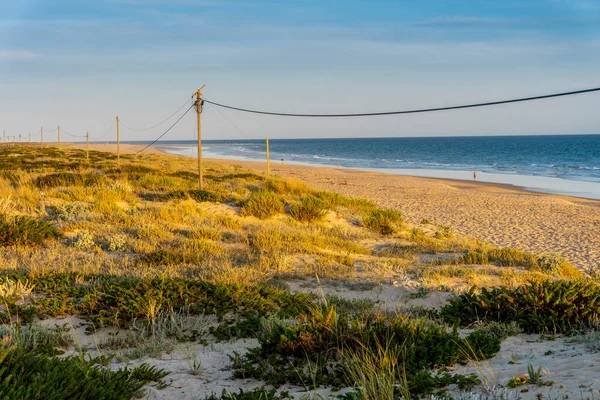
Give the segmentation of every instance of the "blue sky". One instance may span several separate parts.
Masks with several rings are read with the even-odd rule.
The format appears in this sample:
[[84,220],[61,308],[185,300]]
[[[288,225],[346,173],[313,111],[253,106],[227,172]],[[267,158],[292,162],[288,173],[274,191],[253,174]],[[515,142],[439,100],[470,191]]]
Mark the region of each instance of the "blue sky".
[[[117,114],[127,126],[148,127],[172,113],[203,83],[206,98],[235,105],[287,112],[362,112],[449,105],[600,86],[600,0],[445,0],[397,1],[271,0],[250,1],[232,0],[53,0],[37,1],[15,0],[0,3],[0,125],[9,135],[39,130],[40,124],[52,129],[59,122],[69,133],[81,134],[88,130],[93,137],[101,137]],[[399,136],[590,133],[600,133],[598,114],[599,94],[573,98],[456,112],[348,120],[303,120],[247,115],[225,110],[221,111],[243,131],[243,135],[210,106],[202,116],[205,139],[288,137]],[[194,122],[191,113],[166,138],[192,139]],[[122,129],[123,140],[151,139],[161,133],[160,128],[142,133]]]

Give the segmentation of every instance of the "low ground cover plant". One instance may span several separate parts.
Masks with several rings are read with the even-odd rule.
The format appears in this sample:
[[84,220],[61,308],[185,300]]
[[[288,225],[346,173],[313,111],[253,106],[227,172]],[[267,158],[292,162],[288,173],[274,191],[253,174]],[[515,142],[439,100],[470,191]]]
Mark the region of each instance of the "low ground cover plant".
[[153,382],[160,383],[167,373],[158,369],[144,365],[131,369],[126,368],[115,371],[110,370],[97,363],[106,360],[83,359],[75,357],[59,358],[52,356],[48,356],[24,349],[12,347],[0,351],[0,392],[5,399],[101,399],[128,400],[143,393],[142,388],[147,384]]
[[[257,336],[260,346],[249,350],[246,356],[234,358],[234,370],[237,377],[253,377],[275,385],[290,383],[299,384],[309,382],[314,385],[331,385],[335,387],[343,387],[354,383],[347,377],[356,376],[357,372],[349,371],[343,361],[348,352],[381,352],[382,343],[393,343],[396,349],[386,358],[393,357],[398,369],[394,379],[400,379],[401,373],[406,377],[408,390],[415,393],[433,392],[438,383],[429,373],[429,369],[446,367],[473,358],[486,359],[496,354],[500,348],[500,340],[478,330],[463,340],[456,330],[452,331],[433,322],[401,315],[389,316],[379,312],[357,315],[339,314],[334,306],[321,306],[301,315],[297,324],[274,320],[266,321]],[[422,384],[425,379],[431,382],[426,385]]]
[[48,240],[58,238],[62,235],[53,224],[48,222],[35,219],[25,216],[18,216],[0,215],[0,246],[14,246],[19,245],[23,246],[34,245],[39,245]]
[[513,289],[505,288],[481,289],[473,288],[468,292],[450,300],[448,305],[441,309],[441,315],[446,321],[463,326],[467,326],[477,321],[494,321],[504,323],[516,322],[527,333],[568,333],[581,328],[592,326],[600,319],[600,285],[593,282],[580,280],[576,281],[559,280],[555,281],[545,279],[531,282]]

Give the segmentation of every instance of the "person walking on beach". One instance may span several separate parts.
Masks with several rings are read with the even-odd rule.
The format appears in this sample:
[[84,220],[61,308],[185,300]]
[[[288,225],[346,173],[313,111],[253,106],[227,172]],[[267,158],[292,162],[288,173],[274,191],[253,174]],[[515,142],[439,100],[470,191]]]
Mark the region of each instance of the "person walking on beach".
[[476,172],[475,170],[473,173],[473,179],[476,180],[477,179]]

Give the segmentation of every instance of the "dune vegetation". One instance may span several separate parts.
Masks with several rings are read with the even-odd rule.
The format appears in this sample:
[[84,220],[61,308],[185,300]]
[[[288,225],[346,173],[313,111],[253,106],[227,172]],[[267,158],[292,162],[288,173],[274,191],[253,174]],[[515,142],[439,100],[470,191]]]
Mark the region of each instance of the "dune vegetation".
[[[497,355],[504,339],[521,333],[594,337],[600,313],[600,290],[597,271],[579,271],[561,257],[501,248],[455,234],[451,227],[434,224],[425,215],[420,225],[405,223],[399,210],[382,209],[372,202],[312,188],[301,182],[263,175],[235,166],[207,163],[204,190],[199,190],[194,160],[168,155],[120,155],[91,151],[87,161],[85,152],[69,146],[5,145],[0,147],[0,371],[0,394],[7,399],[35,398],[128,399],[150,391],[168,394],[174,374],[199,377],[198,399],[278,399],[293,398],[392,399],[470,391],[485,387],[481,375],[454,373],[452,366],[483,362]],[[198,352],[232,343],[225,367],[230,380],[241,382],[222,393],[214,385]],[[181,355],[178,371],[164,363],[165,355]],[[381,300],[386,289],[402,294],[402,301]],[[436,296],[449,300],[441,305],[427,302]],[[63,388],[48,397],[54,386]]]

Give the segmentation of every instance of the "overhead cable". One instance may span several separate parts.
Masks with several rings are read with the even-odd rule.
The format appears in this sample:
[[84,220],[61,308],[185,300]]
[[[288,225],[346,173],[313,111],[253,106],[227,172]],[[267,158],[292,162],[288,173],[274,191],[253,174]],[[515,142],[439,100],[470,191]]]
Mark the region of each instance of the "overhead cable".
[[192,104],[186,111],[186,112],[179,117],[175,122],[174,124],[170,126],[167,130],[152,142],[140,150],[135,153],[136,155],[142,152],[153,145],[157,142],[171,130],[182,118],[193,108],[194,108],[194,104]]
[[248,109],[219,103],[204,99],[208,103],[220,107],[243,112],[266,115],[290,117],[330,118],[355,117],[381,116],[388,115],[411,114],[433,112],[472,108],[483,107],[514,103],[524,102],[561,97],[570,96],[600,91],[600,87],[567,92],[556,93],[545,95],[504,100],[479,103],[451,106],[395,111],[374,112],[364,113],[332,114],[309,114],[285,113]]

